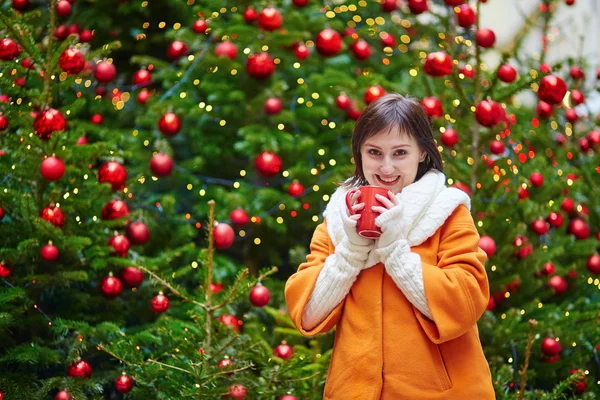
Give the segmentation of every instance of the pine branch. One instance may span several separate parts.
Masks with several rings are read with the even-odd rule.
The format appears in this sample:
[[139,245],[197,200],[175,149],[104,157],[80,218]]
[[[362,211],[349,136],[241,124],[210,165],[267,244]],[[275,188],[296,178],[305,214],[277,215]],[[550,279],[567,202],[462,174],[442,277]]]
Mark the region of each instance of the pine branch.
[[533,320],[529,320],[529,325],[530,327],[528,335],[527,342],[524,364],[521,373],[520,389],[518,397],[518,400],[523,400],[524,396],[525,388],[527,377],[527,370],[529,366],[529,361],[531,354],[531,349],[533,341],[533,333],[534,329],[537,325],[537,321],[532,319]]
[[[184,369],[157,361],[152,359],[149,359],[145,362],[149,363],[153,363],[156,364],[173,369],[184,372],[191,375],[193,374],[192,372]],[[231,371],[225,371],[228,373]]]
[[206,309],[207,307],[206,305],[195,300],[191,299],[182,293],[166,281],[153,272],[147,268],[143,266],[138,266],[138,268],[146,272],[153,278],[158,281],[164,286],[168,288],[171,292],[185,301],[189,302]]
[[207,279],[205,287],[205,294],[207,310],[206,319],[206,337],[205,344],[208,349],[210,346],[212,325],[212,319],[211,298],[212,292],[211,287],[214,263],[213,257],[214,255],[214,236],[213,232],[214,222],[214,213],[215,201],[211,199],[208,203],[210,208],[209,215],[208,236],[208,258],[207,265],[208,269],[207,274]]
[[50,21],[48,31],[47,53],[46,56],[46,65],[44,73],[43,88],[43,94],[42,98],[45,99],[46,106],[50,106],[52,101],[50,83],[50,79],[52,75],[52,71],[50,70],[52,61],[52,55],[54,39],[54,32],[56,28],[56,12],[57,0],[50,0]]
[[211,311],[217,310],[227,305],[235,294],[237,290],[244,278],[248,275],[249,271],[247,268],[242,271],[241,272],[235,284],[233,289],[230,292],[227,298],[220,304],[216,306],[211,308]]
[[[477,168],[479,161],[479,151],[480,125],[475,122],[473,129],[472,152],[473,163],[471,171],[471,191],[474,192],[476,188],[477,180]],[[477,105],[480,101],[480,87],[481,65],[481,60],[480,47],[475,42],[475,55],[476,61],[474,71],[474,104]],[[481,0],[477,0],[476,7],[476,33],[479,29],[480,23],[480,10]]]

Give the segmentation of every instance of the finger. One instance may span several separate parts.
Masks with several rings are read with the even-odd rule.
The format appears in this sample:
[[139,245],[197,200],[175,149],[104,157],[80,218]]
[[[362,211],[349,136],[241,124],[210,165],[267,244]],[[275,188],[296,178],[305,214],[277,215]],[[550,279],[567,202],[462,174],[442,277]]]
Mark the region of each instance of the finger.
[[388,209],[385,208],[380,206],[372,206],[371,209],[375,212],[380,213],[380,214],[388,210]]
[[354,221],[358,221],[360,218],[360,214],[355,214],[348,217],[350,218],[350,219]]
[[360,191],[356,191],[351,197],[353,199],[351,199],[353,204],[355,204],[357,203],[359,198],[360,198]]
[[388,209],[393,207],[394,205],[388,198],[379,194],[376,194],[376,198]]
[[388,196],[394,205],[398,205],[399,203],[399,201],[392,191],[388,191]]
[[364,209],[365,205],[365,203],[360,203],[355,205],[351,208],[355,211],[358,211]]

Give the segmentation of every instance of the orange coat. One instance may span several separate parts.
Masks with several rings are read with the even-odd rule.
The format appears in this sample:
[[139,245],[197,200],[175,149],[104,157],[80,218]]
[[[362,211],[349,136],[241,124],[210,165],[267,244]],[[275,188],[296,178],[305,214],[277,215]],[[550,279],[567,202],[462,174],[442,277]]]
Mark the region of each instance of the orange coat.
[[409,302],[387,273],[382,262],[361,271],[344,300],[314,329],[307,331],[302,326],[302,314],[326,258],[335,251],[324,222],[317,227],[313,235],[307,260],[287,282],[285,292],[289,313],[298,330],[306,337],[329,331],[336,325],[334,348],[324,391],[324,399],[397,400],[427,400],[432,399],[483,400],[495,398],[490,371],[482,349],[476,323],[486,309],[489,297],[489,289],[484,264],[487,255],[478,247],[479,236],[469,211],[465,206],[458,206],[436,232],[423,243],[410,249],[421,256],[425,295],[435,323],[428,319]]

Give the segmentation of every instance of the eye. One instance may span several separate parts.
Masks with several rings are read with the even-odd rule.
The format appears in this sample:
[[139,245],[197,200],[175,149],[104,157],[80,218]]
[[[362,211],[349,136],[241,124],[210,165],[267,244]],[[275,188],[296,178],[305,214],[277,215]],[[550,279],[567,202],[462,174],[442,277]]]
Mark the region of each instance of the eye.
[[368,152],[368,154],[373,155],[378,155],[380,154],[378,150],[374,149],[369,149]]
[[401,155],[405,155],[408,153],[404,150],[398,150],[396,153],[396,154]]

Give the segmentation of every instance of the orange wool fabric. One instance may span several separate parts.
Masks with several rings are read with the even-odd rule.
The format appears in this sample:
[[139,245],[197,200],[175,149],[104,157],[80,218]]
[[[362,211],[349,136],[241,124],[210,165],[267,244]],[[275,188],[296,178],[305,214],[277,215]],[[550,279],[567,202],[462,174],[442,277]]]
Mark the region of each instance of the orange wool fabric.
[[382,262],[362,271],[343,301],[314,329],[307,331],[301,326],[302,314],[326,258],[335,251],[327,232],[326,221],[319,225],[313,235],[307,260],[287,282],[285,294],[290,316],[300,332],[306,336],[329,331],[336,325],[334,348],[323,397],[330,400],[347,399],[374,400],[428,400],[439,399],[482,400],[495,399],[490,371],[482,349],[476,323],[486,309],[489,297],[488,281],[484,266],[486,255],[478,246],[479,236],[467,207],[459,206],[433,236],[420,245],[410,249],[421,256],[425,293],[434,322],[428,319],[409,302],[387,273]]

